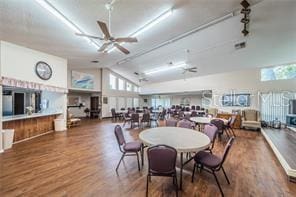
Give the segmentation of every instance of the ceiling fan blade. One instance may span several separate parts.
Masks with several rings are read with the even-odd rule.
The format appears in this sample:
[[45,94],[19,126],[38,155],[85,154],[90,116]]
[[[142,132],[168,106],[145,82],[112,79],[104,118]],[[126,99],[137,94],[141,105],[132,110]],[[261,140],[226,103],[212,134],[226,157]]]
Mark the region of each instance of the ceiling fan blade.
[[192,72],[196,73],[198,71],[196,70],[189,70],[189,72]]
[[81,36],[91,38],[93,39],[104,40],[103,38],[96,36],[94,36],[82,33],[74,33],[78,36]]
[[105,37],[105,39],[109,40],[110,38],[111,37],[107,26],[106,23],[99,21],[97,21],[97,22],[101,29]]
[[196,67],[192,67],[188,68],[190,70],[194,70],[198,68]]
[[105,43],[100,47],[101,48],[97,51],[102,52],[109,46],[109,43]]
[[127,49],[116,43],[114,43],[114,46],[122,52],[126,54],[129,54],[130,53]]
[[117,38],[116,37],[115,42],[138,42],[137,38],[133,37],[127,37],[125,38]]

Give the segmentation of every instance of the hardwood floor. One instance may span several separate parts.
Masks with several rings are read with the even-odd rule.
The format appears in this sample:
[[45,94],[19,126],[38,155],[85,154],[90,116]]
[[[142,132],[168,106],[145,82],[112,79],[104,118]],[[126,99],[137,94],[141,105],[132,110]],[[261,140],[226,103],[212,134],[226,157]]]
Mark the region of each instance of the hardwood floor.
[[[138,172],[136,158],[132,157],[125,158],[116,175],[115,169],[121,155],[118,148],[114,134],[113,129],[116,124],[107,119],[102,121],[87,121],[81,127],[72,128],[66,132],[49,134],[44,136],[14,145],[13,148],[0,155],[0,196],[106,196],[110,197],[117,196],[145,196],[147,165],[146,159],[144,169]],[[217,175],[226,196],[296,196],[296,184],[288,181],[285,173],[268,145],[260,133],[249,131],[236,130],[237,136],[234,145],[224,166],[230,180],[231,184],[227,184],[222,172]],[[220,196],[219,190],[212,175],[205,172],[195,174],[195,183],[191,183],[191,175],[192,165],[187,165],[188,172],[183,173],[183,191],[179,192],[180,196]],[[153,178],[149,188],[149,196],[174,196],[174,191],[171,179],[167,178]],[[137,139],[140,129],[125,129],[124,131],[127,141]],[[215,153],[222,154],[225,142],[218,142],[213,149]]]

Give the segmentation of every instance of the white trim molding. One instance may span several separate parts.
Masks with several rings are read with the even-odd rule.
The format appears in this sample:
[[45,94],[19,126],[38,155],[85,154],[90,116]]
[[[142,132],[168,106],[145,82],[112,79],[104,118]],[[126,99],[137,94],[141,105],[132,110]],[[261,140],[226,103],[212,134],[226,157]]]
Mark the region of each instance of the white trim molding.
[[268,143],[276,156],[280,163],[284,169],[287,175],[290,177],[296,178],[296,169],[292,169],[285,159],[284,158],[280,152],[274,144],[270,138],[266,133],[263,128],[261,128],[261,132]]

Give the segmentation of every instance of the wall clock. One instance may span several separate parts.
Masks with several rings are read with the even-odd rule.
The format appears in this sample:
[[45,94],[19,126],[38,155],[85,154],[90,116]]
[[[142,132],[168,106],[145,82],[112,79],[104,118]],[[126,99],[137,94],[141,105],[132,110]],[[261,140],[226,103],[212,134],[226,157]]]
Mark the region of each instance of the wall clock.
[[42,79],[43,80],[49,80],[51,78],[52,74],[52,69],[46,62],[40,61],[38,62],[37,62],[35,67],[35,71],[38,77]]

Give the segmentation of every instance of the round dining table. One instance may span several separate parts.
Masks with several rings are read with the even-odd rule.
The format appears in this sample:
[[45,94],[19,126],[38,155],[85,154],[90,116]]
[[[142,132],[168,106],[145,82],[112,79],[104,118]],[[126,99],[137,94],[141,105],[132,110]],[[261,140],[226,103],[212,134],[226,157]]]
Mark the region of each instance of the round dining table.
[[227,119],[219,118],[203,117],[191,117],[190,120],[198,124],[199,126],[199,130],[201,130],[201,125],[209,124],[211,121],[211,120],[215,119],[219,119],[223,121],[225,126],[226,125],[228,124],[228,120]]
[[182,189],[182,179],[183,167],[193,159],[192,157],[183,163],[183,153],[189,153],[194,152],[196,153],[209,147],[210,143],[210,140],[208,136],[202,133],[195,130],[191,129],[176,127],[157,127],[142,131],[139,135],[140,140],[146,145],[149,146],[164,144],[175,148],[180,155],[180,189]]

